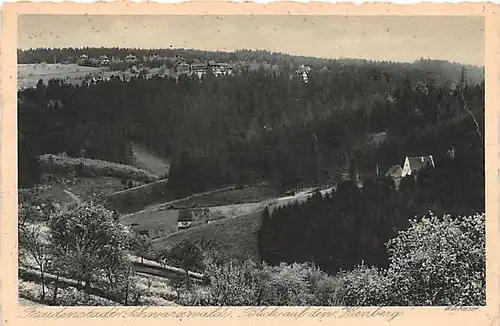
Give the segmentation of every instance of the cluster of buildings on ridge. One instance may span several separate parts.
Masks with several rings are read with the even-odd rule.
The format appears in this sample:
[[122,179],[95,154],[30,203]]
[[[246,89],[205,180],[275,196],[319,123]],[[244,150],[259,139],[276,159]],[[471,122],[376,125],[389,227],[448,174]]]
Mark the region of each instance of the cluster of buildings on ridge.
[[129,54],[123,58],[114,56],[110,57],[106,55],[102,55],[97,58],[90,57],[86,54],[82,54],[78,57],[77,62],[78,64],[82,65],[90,63],[94,65],[106,66],[112,63],[137,63],[141,61],[143,62],[165,60],[166,58],[157,55],[153,55],[148,57],[142,57],[140,60],[135,54]]
[[206,76],[210,71],[214,76],[229,75],[233,75],[234,67],[228,63],[219,63],[212,60],[208,62],[202,62],[189,64],[184,60],[180,60],[176,66],[176,70],[179,75],[195,75],[200,78]]
[[[174,58],[168,57],[163,57],[155,54],[148,57],[139,58],[135,55],[131,53],[124,57],[121,57],[102,55],[97,58],[90,57],[86,54],[82,54],[78,57],[77,62],[80,65],[90,64],[94,66],[98,66],[105,67],[115,63],[122,63],[135,64],[159,61],[173,61],[174,71],[179,75],[195,75],[200,78],[206,76],[209,72],[216,76],[228,75],[232,75],[235,69],[233,64],[222,62],[216,62],[214,59],[207,62],[195,62],[189,63],[183,58],[178,56]],[[298,77],[305,83],[309,82],[309,76],[312,69],[308,66],[302,65],[296,70],[295,70],[291,77]]]

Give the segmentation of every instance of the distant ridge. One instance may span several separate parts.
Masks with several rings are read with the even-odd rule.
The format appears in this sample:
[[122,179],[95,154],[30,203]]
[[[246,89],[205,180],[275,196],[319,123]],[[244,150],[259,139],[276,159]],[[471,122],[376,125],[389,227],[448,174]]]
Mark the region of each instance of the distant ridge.
[[382,65],[386,64],[425,69],[436,69],[440,71],[449,73],[451,79],[456,80],[460,77],[460,72],[463,66],[468,70],[469,79],[478,82],[484,78],[484,67],[430,58],[411,61],[388,61],[374,60],[367,58],[352,58],[346,57],[332,58],[295,55],[272,51],[243,49],[230,52],[224,51],[211,51],[181,48],[157,48],[153,49],[143,48],[120,48],[116,47],[104,48],[86,47],[82,48],[41,48],[17,49],[18,64],[41,62],[51,62],[55,60],[59,62],[78,57],[83,53],[93,57],[98,57],[103,55],[124,57],[131,53],[139,58],[155,55],[162,57],[181,57],[189,61],[198,59],[207,61],[212,60],[227,62],[248,61],[264,62],[286,66],[291,63],[296,66],[303,64],[316,68],[321,68],[325,66],[341,64],[350,65],[362,64],[367,65],[373,64]]

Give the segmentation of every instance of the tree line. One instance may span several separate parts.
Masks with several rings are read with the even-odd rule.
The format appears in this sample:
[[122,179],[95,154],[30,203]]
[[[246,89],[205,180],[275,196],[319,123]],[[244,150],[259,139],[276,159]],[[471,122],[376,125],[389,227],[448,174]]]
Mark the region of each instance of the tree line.
[[[339,65],[359,65],[376,64],[385,70],[397,69],[396,70],[417,68],[428,73],[434,74],[438,73],[455,79],[459,78],[462,65],[442,60],[426,59],[421,58],[413,63],[404,63],[387,61],[379,62],[355,58],[348,58],[332,59],[293,55],[265,50],[258,50],[242,49],[231,52],[198,50],[193,49],[173,48],[144,49],[140,48],[123,48],[113,47],[109,48],[85,47],[81,48],[34,48],[17,50],[18,63],[23,64],[35,63],[70,62],[75,63],[82,53],[94,58],[98,58],[103,55],[122,58],[130,54],[134,54],[141,63],[144,57],[149,58],[155,55],[159,58],[166,58],[170,59],[181,58],[190,63],[197,61],[209,61],[241,63],[245,66],[249,64],[268,64],[285,70],[296,68],[301,65],[307,65],[317,69],[325,68],[332,69]],[[472,81],[477,83],[484,79],[484,68],[466,65]],[[165,63],[169,60],[161,60]]]

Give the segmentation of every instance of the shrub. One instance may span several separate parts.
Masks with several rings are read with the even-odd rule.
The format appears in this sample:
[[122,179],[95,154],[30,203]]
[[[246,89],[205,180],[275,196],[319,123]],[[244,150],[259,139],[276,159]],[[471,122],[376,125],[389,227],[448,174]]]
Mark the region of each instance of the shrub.
[[39,163],[43,170],[66,175],[74,175],[76,170],[79,169],[80,176],[110,176],[118,178],[126,178],[138,181],[149,182],[157,181],[158,177],[146,171],[127,165],[95,159],[81,158],[74,158],[61,155],[46,154],[39,157],[38,159]]
[[309,286],[309,289],[314,295],[311,302],[309,302],[310,305],[319,306],[337,306],[342,304],[341,297],[339,297],[339,291],[340,285],[337,279],[320,270],[319,268],[312,266],[307,272],[307,276],[306,280]]
[[249,260],[245,262],[241,263],[234,260],[228,261],[224,264],[216,263],[209,259],[206,263],[205,275],[207,276],[209,283],[207,295],[198,288],[189,295],[194,302],[204,302],[210,305],[221,306],[239,306],[260,305],[262,301],[263,284],[260,279],[260,274],[255,263]]
[[141,262],[143,262],[143,258],[147,258],[151,256],[152,250],[152,244],[151,239],[147,236],[139,234],[135,232],[134,232],[130,235],[129,244],[129,249],[136,255],[141,258]]
[[289,265],[283,263],[278,266],[264,266],[262,276],[263,280],[263,304],[268,305],[281,306],[286,305],[299,306],[310,305],[315,302],[315,292],[314,294],[311,287],[310,276],[315,268],[309,265],[296,263]]
[[199,241],[194,241],[186,239],[170,247],[166,248],[158,253],[159,254],[158,259],[166,264],[177,266],[185,270],[186,274],[190,271],[201,271],[204,267],[204,249],[208,249],[209,244],[207,242]]
[[410,227],[388,243],[388,248],[390,255],[390,266],[388,275],[392,288],[389,292],[393,304],[403,305],[485,305],[485,213],[472,216],[464,216],[452,217],[448,215],[438,218],[431,213],[419,221],[413,220]]
[[199,286],[194,286],[190,291],[182,293],[177,301],[180,305],[187,306],[205,306],[218,305],[214,301],[211,295],[210,291],[203,287]]
[[226,260],[222,261],[209,258],[206,262],[205,274],[208,282],[208,286],[195,286],[180,296],[178,302],[183,305],[250,306],[268,305],[275,306],[334,305],[339,303],[336,295],[337,283],[335,279],[311,265],[307,264],[294,264],[288,265],[284,263],[278,266],[259,265],[251,261]]
[[411,221],[410,226],[387,244],[390,257],[390,264],[387,270],[367,266],[363,263],[350,271],[342,271],[333,277],[328,275],[312,265],[295,263],[290,265],[283,263],[278,266],[259,265],[251,261],[244,262],[211,255],[205,260],[205,275],[208,280],[208,286],[195,286],[180,296],[178,302],[184,305],[202,305],[253,306],[258,305],[279,306],[284,305],[295,306],[306,305],[321,306],[344,305],[350,306],[411,305],[485,305],[485,214],[453,217],[445,216],[439,218],[431,214],[421,219]]
[[419,220],[412,220],[409,228],[399,233],[397,237],[388,242],[390,266],[387,271],[361,265],[352,271],[342,272],[337,276],[340,286],[338,295],[342,298],[345,305],[457,305],[485,305],[485,215],[452,217],[448,215],[438,218],[431,213]]
[[337,275],[338,285],[338,296],[342,301],[342,305],[351,306],[373,306],[386,304],[388,300],[387,296],[390,290],[388,278],[385,275],[383,270],[361,264],[351,271],[342,271]]

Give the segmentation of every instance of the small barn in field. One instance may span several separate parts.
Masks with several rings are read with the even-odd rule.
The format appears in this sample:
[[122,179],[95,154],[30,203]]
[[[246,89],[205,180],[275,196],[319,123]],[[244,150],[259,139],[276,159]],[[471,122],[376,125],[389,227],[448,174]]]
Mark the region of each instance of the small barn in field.
[[184,209],[180,209],[178,217],[178,226],[177,224],[179,230],[184,229],[200,224],[200,221],[208,220],[209,212],[209,208],[188,208]]
[[179,211],[178,220],[178,224],[177,226],[179,230],[185,229],[191,227],[193,223],[194,218],[190,210],[186,209],[182,209]]
[[408,176],[413,175],[418,171],[429,166],[434,168],[435,166],[434,161],[432,155],[427,156],[411,157],[406,156],[405,161],[402,169],[402,173],[401,177],[405,177]]
[[167,235],[178,230],[177,226],[179,214],[179,210],[153,210],[149,211],[143,211],[131,214],[123,215],[120,220],[124,225],[137,232],[153,239],[158,237]]

